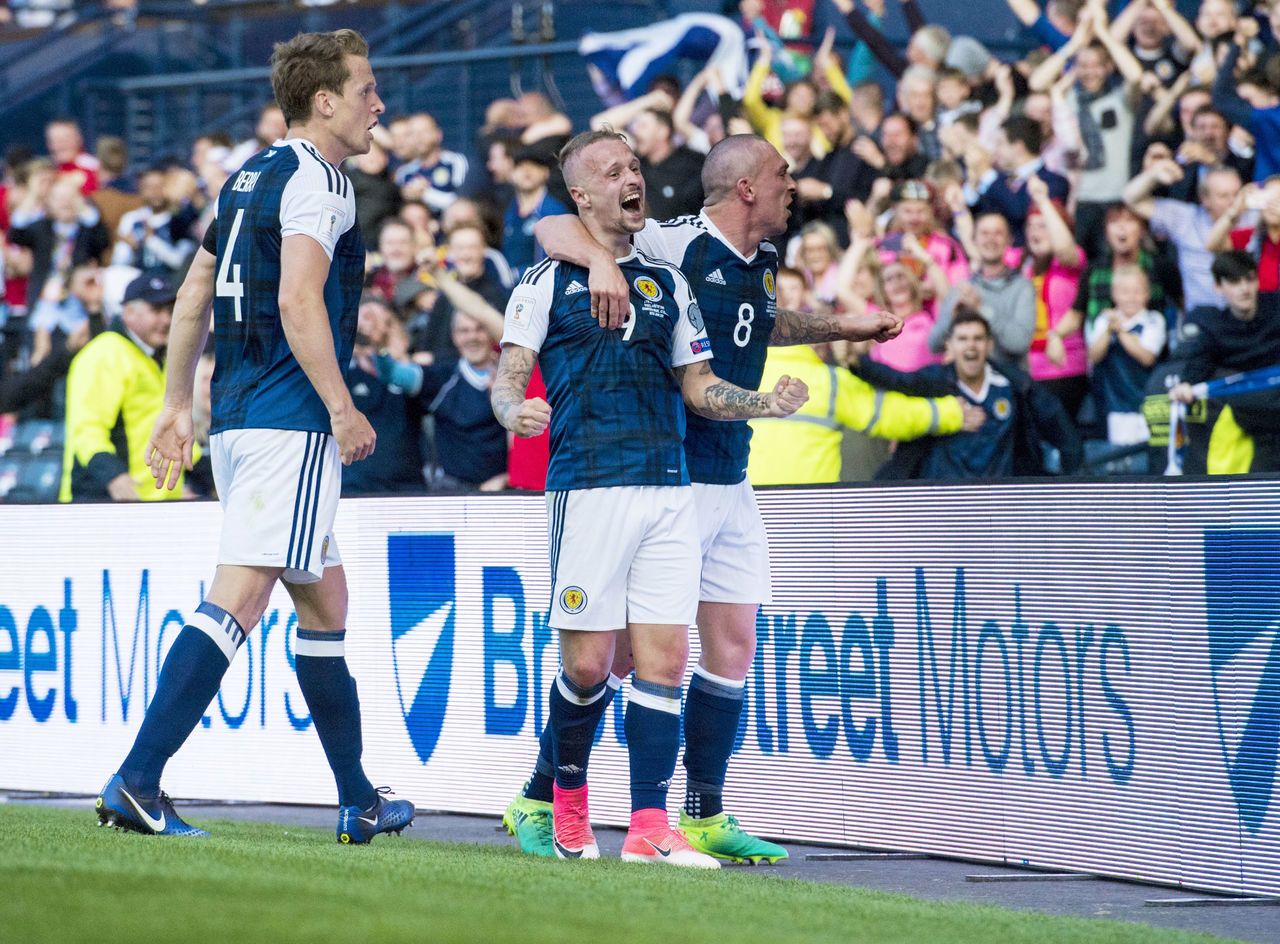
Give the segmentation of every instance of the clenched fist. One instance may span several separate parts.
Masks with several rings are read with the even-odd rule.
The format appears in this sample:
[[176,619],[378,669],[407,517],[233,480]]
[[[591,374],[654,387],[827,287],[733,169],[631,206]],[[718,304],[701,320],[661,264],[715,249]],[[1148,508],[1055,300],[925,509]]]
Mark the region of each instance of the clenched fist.
[[515,434],[523,438],[530,438],[540,435],[549,425],[551,414],[551,406],[541,397],[524,400],[512,419],[510,427]]
[[802,380],[785,375],[780,378],[770,396],[770,415],[776,417],[785,417],[794,413],[809,400],[808,388]]

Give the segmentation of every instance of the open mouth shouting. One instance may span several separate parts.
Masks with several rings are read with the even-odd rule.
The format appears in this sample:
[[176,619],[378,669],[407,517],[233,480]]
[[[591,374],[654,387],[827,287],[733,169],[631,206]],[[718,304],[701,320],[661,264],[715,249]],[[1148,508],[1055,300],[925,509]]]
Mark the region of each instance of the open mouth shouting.
[[641,190],[637,189],[623,196],[620,202],[621,207],[624,213],[628,215],[635,214],[642,215],[644,210],[643,205],[643,195]]

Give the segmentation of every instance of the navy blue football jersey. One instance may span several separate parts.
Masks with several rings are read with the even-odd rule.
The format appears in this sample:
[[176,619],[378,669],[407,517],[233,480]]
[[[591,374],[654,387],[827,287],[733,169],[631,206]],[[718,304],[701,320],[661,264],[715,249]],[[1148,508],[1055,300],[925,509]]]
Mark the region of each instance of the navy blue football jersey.
[[[718,377],[748,390],[758,390],[763,375],[769,340],[776,318],[776,278],[779,256],[774,246],[765,240],[751,258],[743,257],[719,232],[705,212],[661,223],[651,220],[633,240],[640,250],[676,265],[687,279],[700,308],[715,357],[714,371]],[[692,482],[734,485],[745,478],[752,431],[747,421],[714,421],[690,414],[684,449]]]
[[278,303],[281,274],[281,246],[284,236],[306,234],[322,245],[332,261],[324,287],[324,299],[334,340],[337,364],[349,364],[355,337],[359,299],[363,284],[365,248],[356,219],[353,185],[338,168],[326,162],[310,142],[295,138],[278,142],[253,157],[221,188],[214,237],[206,236],[205,247],[216,245],[217,261],[213,309],[216,362],[212,385],[212,433],[241,428],[270,428],[330,433],[329,413],[294,356],[285,336]]
[[[1091,369],[1091,385],[1096,396],[1100,398],[1102,409],[1108,413],[1140,413],[1146,394],[1146,386],[1153,370],[1133,358],[1118,340],[1113,340],[1106,356]],[[1137,336],[1142,346],[1156,355],[1163,351],[1167,338],[1166,322],[1162,315],[1153,311],[1143,311],[1125,320],[1124,331]],[[1099,315],[1088,324],[1085,331],[1086,343],[1092,346],[1099,338],[1110,331],[1108,319]]]
[[673,369],[711,358],[711,348],[687,282],[676,267],[634,251],[618,263],[631,288],[631,310],[620,329],[602,330],[591,311],[588,269],[548,259],[530,269],[514,290],[507,307],[503,342],[537,351],[551,410],[548,491],[623,486],[676,486],[689,484],[684,455],[685,412],[681,389]]
[[933,479],[998,478],[1012,475],[1015,425],[1015,404],[1010,381],[988,364],[983,387],[976,394],[963,384],[956,384],[960,393],[987,413],[987,419],[978,431],[962,432],[935,440],[922,471],[922,477]]

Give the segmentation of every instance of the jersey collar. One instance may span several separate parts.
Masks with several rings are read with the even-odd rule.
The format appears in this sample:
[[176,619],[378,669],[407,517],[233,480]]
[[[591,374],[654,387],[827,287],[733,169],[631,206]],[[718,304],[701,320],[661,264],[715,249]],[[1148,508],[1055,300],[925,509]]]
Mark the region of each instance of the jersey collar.
[[758,254],[758,249],[748,257],[742,255],[733,243],[726,238],[706,213],[705,208],[699,212],[699,218],[710,234],[725,246],[738,258],[745,263],[751,264]]
[[488,391],[491,387],[495,372],[491,369],[479,370],[463,359],[458,362],[458,371],[461,378],[477,391]]
[[992,385],[1003,387],[1009,386],[1008,379],[992,368],[991,363],[986,363],[984,378],[981,388],[975,393],[968,386],[961,382],[956,384],[965,396],[977,405],[982,405],[987,401]]

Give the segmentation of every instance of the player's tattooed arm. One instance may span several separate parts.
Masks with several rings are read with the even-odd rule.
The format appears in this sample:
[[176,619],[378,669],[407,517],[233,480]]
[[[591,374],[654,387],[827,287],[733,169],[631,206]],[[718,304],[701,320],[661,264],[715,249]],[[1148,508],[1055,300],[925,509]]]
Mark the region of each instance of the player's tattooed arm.
[[783,417],[795,413],[808,399],[807,387],[801,380],[783,376],[771,392],[750,391],[720,379],[715,375],[708,360],[674,369],[681,386],[685,402],[693,411],[706,418],[716,420],[741,420],[764,417]]
[[773,346],[781,346],[842,340],[857,341],[887,341],[901,333],[902,322],[888,312],[871,312],[865,311],[841,313],[810,313],[780,308],[768,343]]
[[539,435],[549,425],[551,408],[543,398],[527,399],[525,395],[537,358],[537,352],[514,344],[507,344],[503,346],[491,394],[491,404],[495,416],[504,427],[518,436],[527,438]]

